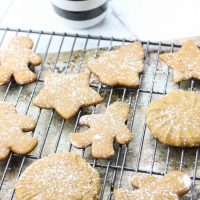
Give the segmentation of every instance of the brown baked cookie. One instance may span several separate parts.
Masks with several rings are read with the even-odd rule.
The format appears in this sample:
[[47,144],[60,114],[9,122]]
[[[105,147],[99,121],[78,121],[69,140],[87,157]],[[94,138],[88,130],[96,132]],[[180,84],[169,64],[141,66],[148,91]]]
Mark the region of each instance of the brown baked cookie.
[[107,108],[105,114],[95,114],[82,116],[80,120],[80,125],[85,125],[90,127],[89,129],[80,133],[70,133],[69,138],[71,142],[75,147],[80,148],[84,148],[92,144],[92,156],[96,158],[106,158],[110,157],[114,155],[113,142],[115,138],[120,144],[125,144],[129,143],[132,138],[132,134],[131,133],[125,124],[129,114],[129,108],[128,104],[120,102],[115,102]]
[[154,136],[162,143],[174,146],[189,147],[200,146],[200,97],[199,93],[180,90],[176,90],[159,99],[152,101],[149,105],[147,109],[147,116],[146,118],[148,127]]
[[135,88],[133,87],[138,87],[139,83],[139,73],[143,72],[144,68],[144,62],[143,64],[144,55],[144,51],[140,42],[136,40],[136,42],[126,45],[123,46],[116,50],[110,51],[105,53],[98,58],[96,59],[91,59],[87,64],[88,69],[97,76],[98,76],[101,82],[108,85],[113,86],[125,86]]
[[1,115],[0,122],[0,160],[3,160],[9,155],[10,151],[11,151],[18,154],[23,155],[30,153],[37,145],[37,139],[30,136],[24,134],[24,132],[26,132],[30,131],[34,129],[36,125],[36,123],[32,117],[19,114],[16,113],[16,110],[14,106],[9,103],[5,102],[0,102],[0,117]]
[[100,103],[103,99],[95,90],[89,87],[89,74],[85,73],[76,74],[72,75],[68,75],[60,74],[52,72],[46,72],[44,79],[44,87],[37,96],[33,100],[33,104],[38,107],[43,108],[55,109],[63,118],[68,119],[74,116],[78,112],[80,108],[93,105]]
[[77,155],[70,153],[55,153],[36,161],[27,168],[23,173],[17,182],[16,187],[16,200],[51,200],[98,200],[98,197],[100,189],[100,178],[99,174],[96,169],[89,165],[86,160]]
[[132,191],[133,192],[121,188],[117,189],[114,190],[114,196],[115,200],[178,200],[178,197],[182,196],[188,192],[190,190],[191,186],[191,181],[189,176],[182,172],[178,171],[174,171],[169,173],[160,179],[147,174],[137,173],[134,177],[132,182],[132,186],[136,188],[138,188],[138,190]]
[[31,71],[28,67],[28,64],[32,64],[34,66],[39,65],[41,62],[41,57],[38,55],[32,52],[33,43],[30,37],[26,36],[16,36],[9,42],[8,47],[7,49],[0,52],[0,64],[1,62],[0,69],[0,86],[9,82],[12,76],[14,77],[15,81],[19,84],[25,84],[30,83],[36,80],[36,74]]
[[160,55],[160,59],[165,62],[168,66],[174,70],[174,82],[176,83],[193,78],[200,79],[200,50],[197,45],[195,45],[193,41],[189,40],[185,42],[184,42],[182,46],[178,52],[172,53],[165,53]]

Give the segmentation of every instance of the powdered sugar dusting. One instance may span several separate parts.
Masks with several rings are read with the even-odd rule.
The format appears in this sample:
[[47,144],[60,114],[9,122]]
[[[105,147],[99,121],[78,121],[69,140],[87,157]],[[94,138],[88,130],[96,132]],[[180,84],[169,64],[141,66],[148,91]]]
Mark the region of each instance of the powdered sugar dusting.
[[184,188],[189,189],[190,189],[191,185],[191,180],[189,176],[185,175],[184,176],[179,178],[179,182],[184,185]]
[[94,135],[93,139],[97,140],[101,140],[102,139],[101,135],[97,134],[95,135]]

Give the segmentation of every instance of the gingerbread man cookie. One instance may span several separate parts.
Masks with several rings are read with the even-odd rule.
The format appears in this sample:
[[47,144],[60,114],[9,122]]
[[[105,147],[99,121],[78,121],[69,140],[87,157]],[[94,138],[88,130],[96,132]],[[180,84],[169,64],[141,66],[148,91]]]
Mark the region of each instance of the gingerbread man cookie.
[[66,75],[50,72],[46,72],[44,79],[44,86],[38,95],[33,99],[33,104],[41,108],[48,108],[55,109],[63,118],[68,119],[74,116],[78,112],[81,107],[84,107],[97,104],[103,100],[101,96],[93,89],[89,87],[89,74],[85,73],[76,74],[72,75]]
[[200,146],[200,97],[199,93],[180,90],[171,92],[162,98],[155,100],[153,100],[150,104],[147,109],[147,116],[146,118],[148,127],[154,136],[162,143],[174,146],[189,147]]
[[92,156],[96,158],[106,158],[110,157],[114,155],[113,142],[115,138],[120,144],[125,144],[129,143],[132,138],[132,134],[131,133],[125,124],[129,114],[129,108],[128,104],[120,102],[115,102],[107,108],[105,114],[95,114],[82,116],[80,120],[80,124],[85,125],[90,127],[89,129],[81,133],[70,133],[69,138],[71,142],[75,147],[80,148],[84,148],[92,144]]
[[0,52],[0,64],[1,62],[0,69],[0,86],[9,82],[12,76],[14,77],[15,81],[19,84],[25,84],[30,83],[36,80],[36,74],[31,71],[28,67],[28,64],[32,64],[34,66],[39,65],[41,62],[41,57],[38,55],[32,52],[33,43],[30,37],[26,36],[16,36],[10,41],[8,45],[8,49],[4,50]]
[[35,200],[37,199],[44,200],[98,200],[99,193],[100,189],[100,178],[99,174],[95,168],[91,167],[89,163],[86,162],[86,160],[77,155],[70,153],[58,153],[52,154],[46,157],[36,161],[27,168],[23,173],[17,182],[16,187],[16,200]]
[[165,62],[168,66],[174,70],[174,82],[176,83],[193,78],[200,79],[200,50],[197,45],[195,45],[193,41],[189,40],[185,42],[184,42],[181,48],[178,52],[172,53],[165,53],[160,55],[160,59]]
[[18,154],[24,155],[30,153],[37,145],[37,139],[30,136],[25,135],[24,132],[27,132],[32,130],[35,128],[36,124],[32,117],[19,114],[16,113],[16,110],[14,106],[9,103],[4,102],[0,102],[0,116],[1,114],[0,123],[0,160],[3,160],[9,155],[10,151],[11,151]]
[[87,64],[88,69],[97,76],[98,76],[101,82],[108,85],[113,86],[122,86],[133,87],[138,87],[139,83],[139,73],[143,72],[144,68],[144,62],[143,64],[144,55],[144,51],[140,42],[136,40],[136,42],[126,45],[123,46],[116,50],[110,51],[105,53],[98,58],[96,59],[91,59]]
[[115,200],[178,200],[178,197],[182,196],[188,192],[190,190],[191,186],[191,181],[189,176],[182,172],[178,171],[174,171],[169,173],[160,179],[153,176],[147,174],[137,173],[134,177],[132,182],[132,186],[139,189],[131,192],[121,188],[117,189],[114,190],[114,196]]

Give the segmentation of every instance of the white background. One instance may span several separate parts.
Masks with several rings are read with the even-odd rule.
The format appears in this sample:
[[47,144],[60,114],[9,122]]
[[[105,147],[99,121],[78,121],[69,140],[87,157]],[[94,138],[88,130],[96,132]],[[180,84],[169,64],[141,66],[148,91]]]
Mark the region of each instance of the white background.
[[28,29],[45,30],[63,32],[91,34],[96,35],[111,36],[130,39],[136,37],[143,40],[152,40],[156,41],[161,40],[168,40],[200,35],[200,0],[111,0],[108,14],[105,20],[101,23],[93,28],[82,30],[75,30],[69,29],[66,25],[62,23],[54,12],[51,6],[50,0],[0,0],[0,27],[11,27]]

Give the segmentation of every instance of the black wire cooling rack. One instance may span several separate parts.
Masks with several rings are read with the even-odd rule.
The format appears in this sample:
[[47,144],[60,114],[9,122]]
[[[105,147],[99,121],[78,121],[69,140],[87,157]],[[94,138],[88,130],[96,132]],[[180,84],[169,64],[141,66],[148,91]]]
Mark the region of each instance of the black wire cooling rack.
[[[52,70],[57,70],[62,62],[62,72],[69,73],[72,65],[74,65],[74,57],[77,57],[77,49],[80,56],[76,65],[79,72],[84,66],[84,62],[88,51],[92,51],[92,56],[96,57],[102,50],[110,50],[114,46],[122,45],[131,41],[125,39],[109,38],[107,37],[51,32],[3,28],[0,28],[0,43],[2,47],[6,44],[9,39],[15,35],[22,34],[29,35],[34,41],[34,51],[42,54],[43,60],[42,65],[36,69],[37,81],[31,84],[23,86],[16,85],[14,81],[10,81],[8,85],[0,87],[0,97],[2,101],[7,101],[12,102],[21,113],[33,115],[37,121],[37,127],[31,134],[38,137],[39,143],[35,151],[26,156],[21,156],[11,153],[6,161],[0,162],[0,199],[15,199],[15,193],[14,187],[17,180],[26,167],[36,160],[50,153],[61,151],[69,151],[77,153],[86,158],[100,173],[102,180],[102,185],[100,195],[100,199],[112,199],[114,188],[121,187],[129,188],[131,191],[130,181],[135,172],[141,172],[161,176],[171,170],[182,170],[190,175],[192,182],[192,190],[182,199],[200,199],[200,170],[198,170],[199,160],[198,161],[199,148],[176,148],[167,146],[160,143],[151,135],[146,127],[145,120],[145,109],[152,99],[160,97],[172,90],[178,88],[199,91],[200,87],[199,81],[187,81],[179,85],[173,84],[171,72],[166,65],[159,61],[158,57],[161,52],[172,52],[177,50],[181,46],[173,44],[150,42],[142,42],[145,52],[145,71],[140,77],[140,87],[136,89],[123,88],[119,87],[115,88],[102,85],[97,82],[92,82],[91,86],[104,96],[105,100],[102,104],[85,109],[80,110],[75,119],[68,121],[63,120],[57,113],[51,110],[40,109],[32,106],[32,99],[37,94],[43,83],[43,74],[46,68],[50,66]],[[75,149],[70,143],[67,138],[69,131],[76,131],[80,129],[78,124],[80,116],[86,113],[102,112],[108,105],[117,100],[129,103],[131,110],[131,114],[127,122],[127,125],[133,133],[133,140],[127,145],[121,145],[115,144],[115,156],[109,160],[93,159],[90,153],[90,147],[82,150]],[[50,63],[48,56],[54,51],[54,56]],[[66,58],[64,52],[68,52]]]

